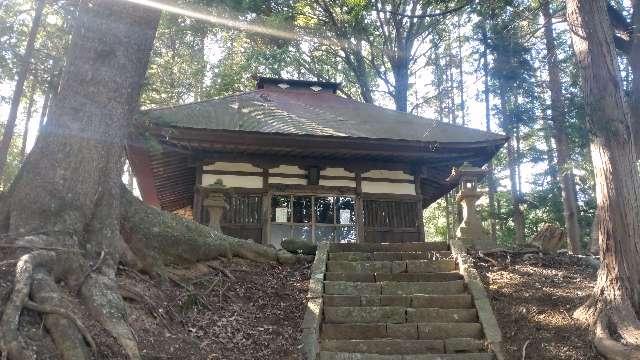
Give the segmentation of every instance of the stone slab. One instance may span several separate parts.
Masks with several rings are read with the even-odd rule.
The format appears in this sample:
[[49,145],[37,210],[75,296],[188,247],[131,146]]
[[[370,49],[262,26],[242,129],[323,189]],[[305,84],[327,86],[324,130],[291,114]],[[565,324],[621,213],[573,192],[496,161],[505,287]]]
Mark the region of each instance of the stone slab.
[[331,307],[348,306],[353,307],[361,305],[361,297],[358,295],[324,295],[324,306],[333,306]]
[[412,295],[410,307],[417,308],[446,308],[450,309],[465,308],[473,308],[473,300],[470,294],[461,294],[457,295]]
[[456,262],[451,259],[444,259],[442,260],[407,260],[407,272],[412,273],[444,272],[450,272],[456,270]]
[[445,353],[479,352],[484,350],[484,346],[483,341],[477,339],[469,338],[450,338],[444,340],[445,344]]
[[378,273],[391,273],[392,266],[392,262],[378,261],[358,261],[354,262],[350,261],[327,261],[327,272],[355,272]]
[[348,323],[404,323],[406,320],[405,308],[401,307],[324,307],[324,323],[337,323],[341,324]]
[[386,355],[421,354],[436,353],[444,353],[444,342],[440,340],[323,340],[321,343],[321,349],[324,351],[363,353]]
[[350,272],[329,272],[325,274],[325,281],[340,281],[361,282],[376,282],[376,274],[372,273]]
[[458,337],[480,339],[483,337],[482,326],[478,323],[475,322],[471,323],[424,323],[418,324],[419,339],[444,339]]
[[387,244],[361,243],[351,243],[331,244],[328,252],[381,252],[385,251],[390,252],[408,252],[431,251],[449,251],[449,244],[445,242],[418,242],[416,243],[391,243]]
[[407,311],[407,322],[416,322],[420,323],[429,322],[443,323],[452,322],[474,322],[478,320],[476,309],[447,309],[425,308],[409,308]]
[[394,339],[399,339],[418,340],[418,331],[417,324],[413,323],[403,324],[387,324],[387,337]]
[[324,290],[326,295],[380,295],[382,283],[359,283],[355,282],[333,281],[324,281]]
[[323,350],[319,355],[318,360],[495,360],[493,354],[485,353],[473,353],[451,354],[426,354],[404,355],[385,355],[361,353],[329,352]]
[[402,257],[403,252],[374,252],[373,255],[373,259],[377,261],[398,261],[403,260]]
[[414,295],[418,294],[435,295],[459,294],[464,292],[464,282],[460,280],[456,281],[442,282],[382,282],[381,295]]
[[383,323],[361,324],[332,324],[328,323],[323,325],[321,333],[321,339],[328,339],[341,340],[350,339],[379,339],[387,337],[387,325]]
[[374,258],[374,254],[366,252],[336,252],[329,254],[329,260],[334,261],[364,261],[379,260]]
[[405,273],[383,274],[375,274],[375,280],[378,282],[386,281],[409,282],[434,282],[445,281],[462,280],[463,276],[457,272],[436,272],[434,273]]

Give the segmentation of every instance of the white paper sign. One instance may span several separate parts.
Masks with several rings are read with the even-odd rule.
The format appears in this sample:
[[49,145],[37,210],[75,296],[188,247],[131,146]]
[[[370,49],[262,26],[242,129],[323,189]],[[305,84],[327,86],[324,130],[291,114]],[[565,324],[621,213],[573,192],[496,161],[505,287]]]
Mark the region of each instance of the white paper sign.
[[340,210],[340,224],[351,224],[351,210],[347,209],[342,209],[344,210]]
[[276,208],[276,222],[281,223],[285,223],[289,221],[287,221],[288,215],[288,208],[284,207],[278,207],[280,208]]

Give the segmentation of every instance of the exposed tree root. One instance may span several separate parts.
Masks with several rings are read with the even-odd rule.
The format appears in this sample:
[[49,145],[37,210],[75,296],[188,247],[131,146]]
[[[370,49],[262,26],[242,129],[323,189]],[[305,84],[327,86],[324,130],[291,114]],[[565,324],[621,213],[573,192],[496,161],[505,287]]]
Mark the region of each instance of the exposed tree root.
[[574,318],[582,321],[586,323],[591,324],[594,336],[593,341],[596,348],[601,355],[610,360],[640,360],[640,348],[637,341],[640,328],[640,324],[630,305],[619,304],[612,306],[606,306],[603,299],[592,298],[586,304],[582,306],[574,312]]
[[34,268],[42,265],[54,259],[56,255],[52,252],[42,251],[35,251],[35,252],[22,256],[16,266],[16,272],[13,291],[0,320],[0,349],[3,354],[3,358],[9,357],[11,359],[34,359],[36,355],[24,347],[18,333],[18,328],[20,313],[29,299],[29,294],[33,280]]
[[88,307],[92,315],[96,317],[101,324],[117,341],[122,347],[130,359],[141,359],[136,340],[131,329],[128,324],[126,310],[124,302],[119,292],[117,284],[115,281],[115,273],[108,274],[98,273],[94,273],[89,276],[83,286],[81,291],[82,299]]
[[595,334],[594,337],[594,344],[597,350],[606,358],[610,360],[635,360],[640,359],[640,349],[636,347],[627,346],[613,339],[610,334],[610,329],[616,327],[616,324],[613,324],[609,316],[603,311],[598,317],[594,327]]
[[94,352],[95,350],[95,344],[89,332],[84,326],[78,318],[66,309],[70,306],[65,300],[60,290],[52,278],[43,271],[35,270],[31,293],[31,297],[36,301],[26,301],[25,308],[43,313],[45,327],[51,336],[63,359],[89,359],[89,353],[84,341],[86,341]]
[[166,263],[185,264],[208,260],[230,255],[260,262],[267,262],[272,261],[287,264],[303,261],[303,258],[282,250],[278,250],[249,241],[235,238],[220,233],[212,232],[210,228],[185,219],[177,215],[148,206],[143,203],[127,190],[123,189],[122,193],[121,219],[123,226],[126,230],[125,241],[131,250],[149,270],[149,266],[155,270]]
[[[82,301],[92,315],[116,340],[130,359],[141,359],[135,336],[127,322],[126,308],[116,282],[115,271],[119,260],[137,269],[141,269],[151,273],[159,272],[168,275],[164,271],[164,264],[187,264],[224,257],[236,256],[259,262],[275,262],[290,264],[306,261],[305,257],[211,231],[209,228],[144,204],[123,188],[120,198],[119,226],[120,232],[113,233],[114,223],[109,220],[91,221],[81,245],[75,236],[59,232],[18,237],[14,243],[5,243],[1,246],[31,250],[29,254],[22,256],[17,262],[14,290],[5,308],[0,321],[0,349],[2,356],[13,360],[34,359],[35,354],[25,347],[18,330],[19,317],[23,308],[43,313],[44,323],[63,359],[90,359],[90,348],[95,351],[95,344],[89,332],[77,316],[66,310],[67,305],[56,281],[62,280],[71,291],[79,291]],[[102,218],[108,215],[97,211],[94,217]],[[0,211],[0,226],[4,211]]]

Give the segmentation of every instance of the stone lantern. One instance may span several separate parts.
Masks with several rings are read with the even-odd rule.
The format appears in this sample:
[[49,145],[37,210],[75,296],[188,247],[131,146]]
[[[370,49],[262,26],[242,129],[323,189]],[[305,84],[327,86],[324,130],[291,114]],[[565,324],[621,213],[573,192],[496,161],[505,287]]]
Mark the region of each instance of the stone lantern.
[[217,181],[217,182],[202,188],[202,193],[204,194],[203,205],[207,210],[209,214],[209,222],[208,226],[214,231],[221,232],[221,220],[225,205],[224,193],[214,190],[226,188],[221,181]]
[[485,250],[490,248],[494,248],[497,244],[493,244],[488,233],[483,227],[476,209],[476,202],[483,195],[478,190],[478,185],[480,178],[486,174],[487,170],[473,166],[466,161],[462,166],[455,168],[449,180],[459,180],[460,190],[456,200],[462,204],[463,214],[463,219],[456,232],[456,237],[465,247],[474,248],[481,250]]

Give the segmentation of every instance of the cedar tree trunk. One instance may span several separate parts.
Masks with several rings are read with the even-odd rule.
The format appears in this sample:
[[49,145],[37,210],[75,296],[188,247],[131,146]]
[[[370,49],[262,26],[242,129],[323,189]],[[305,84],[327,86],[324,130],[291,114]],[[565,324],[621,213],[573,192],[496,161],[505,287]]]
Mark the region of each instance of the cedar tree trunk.
[[589,1],[567,0],[567,17],[572,36],[574,50],[581,69],[585,97],[587,125],[592,134],[591,150],[594,167],[599,221],[598,227],[601,261],[593,300],[575,314],[593,323],[595,330],[595,344],[599,351],[609,359],[640,359],[640,322],[637,315],[640,311],[640,213],[640,177],[637,166],[637,158],[632,139],[631,120],[622,89],[622,83],[614,46],[612,29],[608,18],[605,1]]
[[541,5],[544,22],[544,34],[547,53],[547,65],[549,77],[548,84],[551,95],[551,121],[553,125],[553,135],[556,146],[557,167],[559,172],[560,181],[560,185],[562,193],[563,212],[569,248],[573,254],[579,254],[581,251],[580,236],[580,230],[577,217],[577,204],[576,187],[573,173],[569,163],[569,143],[565,125],[566,119],[564,107],[559,68],[553,31],[552,18],[550,10],[549,1],[543,1]]
[[261,245],[211,232],[208,228],[147,206],[127,191],[121,180],[124,162],[124,145],[132,116],[136,110],[160,14],[155,10],[125,2],[109,0],[94,0],[82,3],[72,36],[59,93],[51,107],[47,124],[7,194],[0,194],[0,233],[11,234],[11,243],[0,244],[24,249],[16,267],[14,290],[4,306],[0,323],[0,351],[11,360],[33,359],[34,355],[22,343],[18,325],[21,311],[26,308],[44,313],[44,325],[63,359],[91,359],[88,348],[94,348],[91,336],[70,309],[64,308],[62,285],[72,294],[79,294],[81,302],[92,316],[116,339],[130,359],[141,359],[135,338],[128,325],[123,299],[118,292],[115,274],[119,262],[147,271],[161,271],[163,263],[187,263],[214,258],[223,255],[235,255],[259,261],[294,261],[298,258]]
[[512,219],[514,224],[515,234],[514,244],[518,246],[523,246],[525,243],[525,224],[524,215],[520,205],[520,194],[518,186],[517,163],[517,157],[513,135],[513,127],[511,121],[507,104],[507,92],[503,84],[500,87],[500,106],[503,119],[503,127],[506,133],[509,137],[507,144],[507,160],[509,171],[509,175],[511,187],[512,213]]
[[[491,133],[491,107],[490,102],[489,73],[489,65],[487,43],[488,45],[488,38],[486,22],[483,19],[481,26],[483,47],[482,54],[482,64],[484,80],[484,89],[485,119],[486,131]],[[494,171],[493,160],[490,160],[488,166],[489,171],[487,175],[489,207],[490,227],[491,238],[492,244],[497,244],[496,212],[495,197],[496,189]]]

